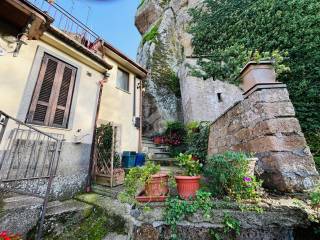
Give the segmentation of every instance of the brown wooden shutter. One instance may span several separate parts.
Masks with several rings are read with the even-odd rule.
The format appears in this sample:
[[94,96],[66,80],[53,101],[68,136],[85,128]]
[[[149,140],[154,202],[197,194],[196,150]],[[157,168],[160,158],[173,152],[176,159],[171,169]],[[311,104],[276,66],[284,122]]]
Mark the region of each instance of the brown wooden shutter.
[[67,127],[71,103],[73,92],[76,73],[76,68],[73,67],[49,55],[45,54],[42,63],[32,101],[30,107],[27,122],[49,126],[62,127]]
[[58,126],[67,127],[68,120],[69,116],[72,97],[73,93],[76,70],[75,68],[69,65],[65,64],[64,63],[61,67],[61,78],[59,82],[60,84],[59,89],[59,93],[57,97],[57,103],[53,106],[56,106],[53,118],[52,123],[54,126]]
[[52,90],[56,75],[58,67],[58,63],[59,62],[47,55],[45,55],[42,62],[37,82],[29,112],[27,121],[30,123],[42,124],[43,125],[48,125],[50,116],[49,106],[50,98],[52,94]]

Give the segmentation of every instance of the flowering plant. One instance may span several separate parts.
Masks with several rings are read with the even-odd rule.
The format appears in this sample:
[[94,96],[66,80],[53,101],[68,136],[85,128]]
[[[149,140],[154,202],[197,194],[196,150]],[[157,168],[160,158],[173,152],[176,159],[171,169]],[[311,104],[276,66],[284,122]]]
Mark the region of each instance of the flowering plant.
[[0,234],[0,240],[22,240],[22,237],[18,234],[14,234],[10,233],[7,231],[2,231]]

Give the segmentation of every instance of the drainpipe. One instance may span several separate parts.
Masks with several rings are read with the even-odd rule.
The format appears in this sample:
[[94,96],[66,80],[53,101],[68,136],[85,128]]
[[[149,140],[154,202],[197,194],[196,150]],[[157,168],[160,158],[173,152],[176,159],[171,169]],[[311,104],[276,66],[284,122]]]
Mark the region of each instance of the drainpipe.
[[96,132],[98,119],[99,115],[101,100],[103,89],[104,84],[106,83],[108,78],[109,78],[110,74],[106,71],[104,74],[103,79],[98,82],[99,86],[99,91],[97,104],[96,113],[94,124],[93,137],[91,148],[90,158],[89,167],[86,185],[86,192],[91,192],[91,188],[93,172],[94,153],[96,140]]
[[142,109],[143,97],[143,81],[144,80],[140,79],[139,90],[140,90],[139,92],[140,96],[139,109],[140,125],[139,130],[139,138],[138,151],[141,152],[142,152],[142,131],[143,123],[142,125],[143,117]]

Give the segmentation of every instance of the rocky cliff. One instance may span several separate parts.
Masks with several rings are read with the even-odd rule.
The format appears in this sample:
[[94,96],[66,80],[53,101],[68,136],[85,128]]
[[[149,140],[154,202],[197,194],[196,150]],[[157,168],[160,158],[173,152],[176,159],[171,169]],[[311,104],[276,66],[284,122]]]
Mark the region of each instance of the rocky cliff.
[[144,122],[144,131],[146,135],[156,131],[161,131],[166,120],[184,120],[185,122],[196,121],[213,121],[237,101],[242,99],[242,92],[238,87],[216,80],[205,80],[192,76],[192,70],[196,67],[197,57],[193,56],[192,37],[188,32],[191,20],[189,13],[189,9],[202,5],[202,0],[143,0],[137,10],[135,24],[142,36],[141,44],[138,50],[137,59],[138,63],[147,68],[150,73],[146,82],[146,89],[143,106]]

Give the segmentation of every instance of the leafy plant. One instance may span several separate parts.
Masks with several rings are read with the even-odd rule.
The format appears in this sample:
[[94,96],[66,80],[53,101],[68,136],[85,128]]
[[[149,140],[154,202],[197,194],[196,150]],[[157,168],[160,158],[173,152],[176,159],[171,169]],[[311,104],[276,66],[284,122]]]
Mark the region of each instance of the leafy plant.
[[192,201],[183,200],[178,197],[171,197],[166,200],[166,206],[164,216],[166,223],[170,226],[173,233],[172,235],[172,239],[177,239],[176,229],[177,227],[177,223],[185,218],[185,217],[193,215],[197,212],[201,212],[205,218],[211,218],[211,212],[213,208],[213,203],[211,197],[211,193],[199,190],[195,197]]
[[[103,172],[107,170],[103,169],[106,167],[104,163],[108,162],[111,158],[112,151],[114,151],[114,161],[113,165],[115,169],[121,167],[121,162],[119,154],[117,153],[115,147],[116,149],[115,143],[114,146],[113,146],[113,127],[111,123],[107,123],[109,124],[103,124],[99,127],[96,130],[96,134],[97,138],[96,145],[97,151],[99,152],[99,156],[97,159],[97,167]],[[110,162],[109,164],[108,168],[109,166],[110,168]],[[112,150],[112,145],[113,149]]]
[[221,196],[227,195],[238,200],[245,199],[259,199],[259,193],[258,191],[261,186],[262,182],[256,180],[255,176],[248,176],[248,157],[245,153],[237,152],[225,152],[227,153],[215,155],[208,158],[206,165],[204,167],[204,175],[207,179],[208,183],[208,187],[214,196]]
[[0,234],[0,240],[22,240],[22,239],[21,235],[17,234],[14,234],[7,231],[2,231]]
[[183,175],[188,176],[196,176],[200,175],[202,163],[201,165],[198,160],[193,159],[193,157],[194,156],[181,153],[180,153],[178,157],[176,157],[176,159],[180,168],[184,169],[184,171]]
[[137,203],[135,199],[136,195],[137,195],[139,190],[143,190],[142,189],[148,181],[150,181],[152,175],[157,174],[160,170],[160,165],[155,165],[155,164],[151,162],[147,162],[143,167],[136,167],[132,168],[126,176],[125,181],[125,190],[119,194],[119,200],[123,202],[127,202],[128,203],[133,204]]
[[[204,74],[198,74],[206,78],[212,78],[233,83],[237,81],[236,75],[248,60],[254,58],[255,50],[262,55],[267,53],[278,61],[281,56],[284,65],[290,68],[290,72],[278,70],[278,80],[287,84],[289,92],[302,128],[314,154],[319,151],[319,147],[314,146],[320,142],[320,135],[312,134],[320,131],[320,104],[319,100],[320,90],[320,69],[319,65],[320,57],[320,42],[318,38],[320,31],[319,25],[320,17],[320,1],[316,0],[250,0],[228,1],[205,0],[203,6],[190,10],[193,19],[190,28],[190,32],[193,36],[194,55],[199,56],[199,64]],[[278,53],[277,57],[271,55]]]
[[314,190],[314,191],[310,193],[310,197],[311,203],[313,207],[320,208],[320,186],[318,187]]
[[225,239],[225,236],[228,236],[228,239],[230,239],[230,234],[235,235],[240,235],[240,221],[239,221],[233,217],[228,213],[224,212],[223,227],[223,237],[222,234],[220,232],[213,229],[210,229],[209,233],[213,240],[220,240]]
[[210,123],[208,122],[203,122],[199,123],[195,122],[191,128],[189,125],[189,129],[197,129],[196,131],[192,130],[188,130],[188,134],[186,140],[187,145],[187,149],[186,154],[191,154],[194,158],[198,159],[200,163],[204,164],[206,160],[208,147],[209,132],[210,128]]

